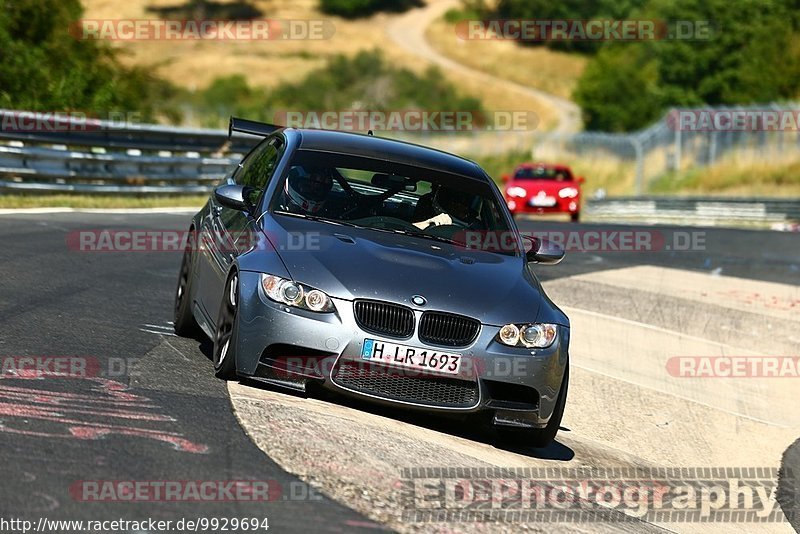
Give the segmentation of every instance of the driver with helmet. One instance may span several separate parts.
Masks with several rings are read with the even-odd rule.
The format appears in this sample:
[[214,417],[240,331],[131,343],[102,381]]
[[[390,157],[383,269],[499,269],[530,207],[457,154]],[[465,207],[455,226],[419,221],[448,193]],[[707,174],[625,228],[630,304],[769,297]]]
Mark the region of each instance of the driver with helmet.
[[323,167],[307,166],[295,166],[289,172],[284,189],[284,209],[289,212],[303,214],[315,214],[321,211],[332,189],[333,180],[329,169]]

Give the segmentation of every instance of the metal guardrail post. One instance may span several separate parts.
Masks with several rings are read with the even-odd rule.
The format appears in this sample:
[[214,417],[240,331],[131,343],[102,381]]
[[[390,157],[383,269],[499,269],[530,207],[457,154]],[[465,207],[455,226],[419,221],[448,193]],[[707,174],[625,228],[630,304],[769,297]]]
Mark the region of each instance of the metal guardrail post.
[[644,153],[642,140],[637,136],[631,136],[630,140],[634,148],[636,160],[635,183],[635,195],[639,196],[643,194],[644,170]]

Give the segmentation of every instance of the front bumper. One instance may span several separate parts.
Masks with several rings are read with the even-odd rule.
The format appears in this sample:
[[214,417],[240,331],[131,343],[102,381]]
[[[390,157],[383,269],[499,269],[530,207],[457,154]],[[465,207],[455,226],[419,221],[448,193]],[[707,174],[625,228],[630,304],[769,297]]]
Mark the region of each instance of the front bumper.
[[[281,305],[267,299],[260,289],[260,274],[252,272],[240,272],[241,290],[236,353],[237,369],[240,375],[292,388],[303,389],[313,384],[334,392],[389,406],[442,414],[486,414],[498,425],[538,428],[545,425],[553,412],[568,358],[569,328],[560,326],[558,340],[548,349],[530,349],[507,347],[494,340],[499,328],[495,325],[482,325],[475,341],[467,347],[452,348],[430,345],[419,340],[416,327],[412,336],[402,340],[363,331],[356,322],[352,301],[333,299],[337,312],[321,314]],[[424,373],[367,362],[360,357],[366,339],[375,340],[463,355],[459,375]],[[415,324],[419,324],[421,310],[415,310]]]
[[580,208],[581,202],[580,197],[562,199],[558,198],[555,205],[551,206],[534,206],[530,204],[530,198],[513,198],[507,197],[506,202],[509,209],[513,214],[539,214],[566,213],[570,214],[580,212]]

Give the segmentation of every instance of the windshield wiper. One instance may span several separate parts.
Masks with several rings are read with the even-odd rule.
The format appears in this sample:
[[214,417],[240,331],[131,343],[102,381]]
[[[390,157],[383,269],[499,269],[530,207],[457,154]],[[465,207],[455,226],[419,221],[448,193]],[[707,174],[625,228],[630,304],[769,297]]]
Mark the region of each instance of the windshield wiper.
[[465,246],[465,243],[444,237],[435,235],[427,234],[423,232],[414,232],[405,230],[395,229],[394,232],[410,236],[425,238],[437,241],[460,246]]
[[359,228],[369,228],[364,226],[358,225],[350,222],[337,220],[314,215],[295,213],[284,211],[275,211],[274,213],[313,221],[317,222],[321,222],[338,225]]

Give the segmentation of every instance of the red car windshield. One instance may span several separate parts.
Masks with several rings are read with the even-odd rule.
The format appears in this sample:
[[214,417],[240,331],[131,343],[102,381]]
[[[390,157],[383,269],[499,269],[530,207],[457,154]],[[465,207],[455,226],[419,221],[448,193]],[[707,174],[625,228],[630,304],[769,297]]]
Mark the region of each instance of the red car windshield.
[[514,180],[542,180],[565,181],[572,181],[572,175],[568,170],[545,167],[521,167],[516,170],[514,174]]

